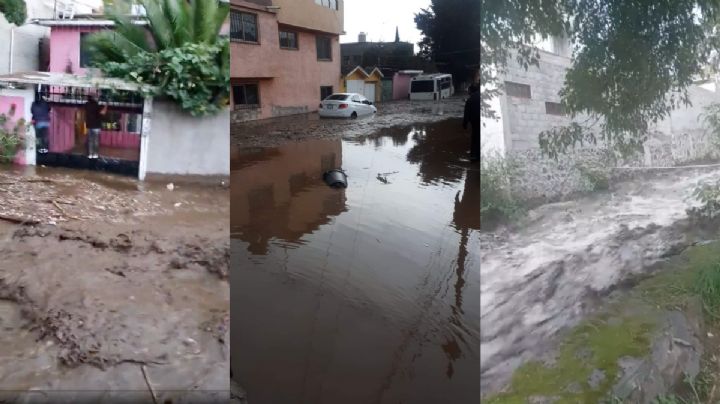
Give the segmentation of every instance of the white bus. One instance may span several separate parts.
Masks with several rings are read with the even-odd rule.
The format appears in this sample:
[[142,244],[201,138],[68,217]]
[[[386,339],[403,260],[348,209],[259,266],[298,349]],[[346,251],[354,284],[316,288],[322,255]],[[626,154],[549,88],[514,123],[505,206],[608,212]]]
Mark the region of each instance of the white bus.
[[454,88],[452,82],[452,74],[439,74],[419,75],[411,79],[409,96],[410,100],[437,100],[447,98],[454,94]]

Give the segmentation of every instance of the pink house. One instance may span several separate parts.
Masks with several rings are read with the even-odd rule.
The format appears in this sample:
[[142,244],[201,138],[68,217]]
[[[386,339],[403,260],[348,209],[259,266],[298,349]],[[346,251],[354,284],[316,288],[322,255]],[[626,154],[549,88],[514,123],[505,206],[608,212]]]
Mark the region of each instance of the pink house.
[[231,0],[230,25],[231,53],[232,119],[236,122],[316,111],[321,100],[334,92],[338,92],[341,86],[340,51],[339,37],[343,32],[343,20],[344,0]]
[[408,99],[409,97],[410,83],[413,77],[423,73],[423,70],[403,70],[395,73],[393,77],[393,93],[392,98],[393,100]]
[[[112,28],[114,22],[95,16],[90,17],[79,17],[74,19],[42,20],[38,24],[50,27],[50,59],[49,68],[50,72],[65,73],[84,76],[92,72],[90,55],[86,47],[86,38],[93,33]],[[100,136],[100,145],[106,149],[100,151],[112,156],[135,160],[139,159],[140,133],[140,111],[120,108],[109,108],[108,121]],[[52,115],[49,139],[50,151],[56,153],[83,152],[86,133],[83,125],[85,112],[81,106],[58,102],[54,103],[51,95]],[[57,89],[43,89],[52,92]],[[137,22],[145,25],[144,21]]]

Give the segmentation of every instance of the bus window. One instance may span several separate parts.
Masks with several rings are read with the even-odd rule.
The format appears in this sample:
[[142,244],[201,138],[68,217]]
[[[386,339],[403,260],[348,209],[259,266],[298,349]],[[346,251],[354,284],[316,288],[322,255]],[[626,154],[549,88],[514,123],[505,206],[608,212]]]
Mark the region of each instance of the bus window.
[[420,93],[433,92],[435,91],[434,87],[434,81],[430,80],[421,80],[416,81],[411,81],[411,93]]

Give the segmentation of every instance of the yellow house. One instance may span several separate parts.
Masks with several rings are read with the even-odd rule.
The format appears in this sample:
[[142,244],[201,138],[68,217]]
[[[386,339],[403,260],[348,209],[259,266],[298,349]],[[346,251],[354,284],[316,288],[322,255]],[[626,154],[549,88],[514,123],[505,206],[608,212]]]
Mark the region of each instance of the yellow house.
[[341,92],[358,93],[363,95],[369,100],[376,102],[381,101],[382,89],[381,81],[384,76],[380,70],[376,67],[368,73],[367,71],[360,66],[358,66],[341,76]]

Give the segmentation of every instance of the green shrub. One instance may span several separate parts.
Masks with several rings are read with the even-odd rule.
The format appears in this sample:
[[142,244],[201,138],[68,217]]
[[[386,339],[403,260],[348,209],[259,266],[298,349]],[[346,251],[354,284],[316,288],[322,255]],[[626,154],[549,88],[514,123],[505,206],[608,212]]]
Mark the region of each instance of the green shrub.
[[13,23],[19,26],[24,24],[27,17],[26,10],[26,6],[24,0],[0,0],[0,13],[4,14],[8,22]]
[[700,206],[687,209],[688,215],[694,218],[705,219],[713,219],[718,216],[720,216],[720,180],[714,184],[700,183],[694,190],[692,196],[702,204]]
[[491,226],[500,222],[513,220],[524,214],[524,209],[521,203],[513,194],[510,186],[517,173],[517,165],[514,161],[500,157],[484,157],[481,161],[481,221]]
[[21,119],[13,123],[12,118],[15,112],[13,107],[8,114],[0,114],[0,163],[6,163],[11,162],[14,158],[18,149],[23,144],[23,128],[25,128],[25,120]]
[[604,171],[600,169],[594,168],[584,165],[578,165],[577,168],[582,176],[588,183],[592,191],[606,190],[609,189],[609,178],[608,174]]

